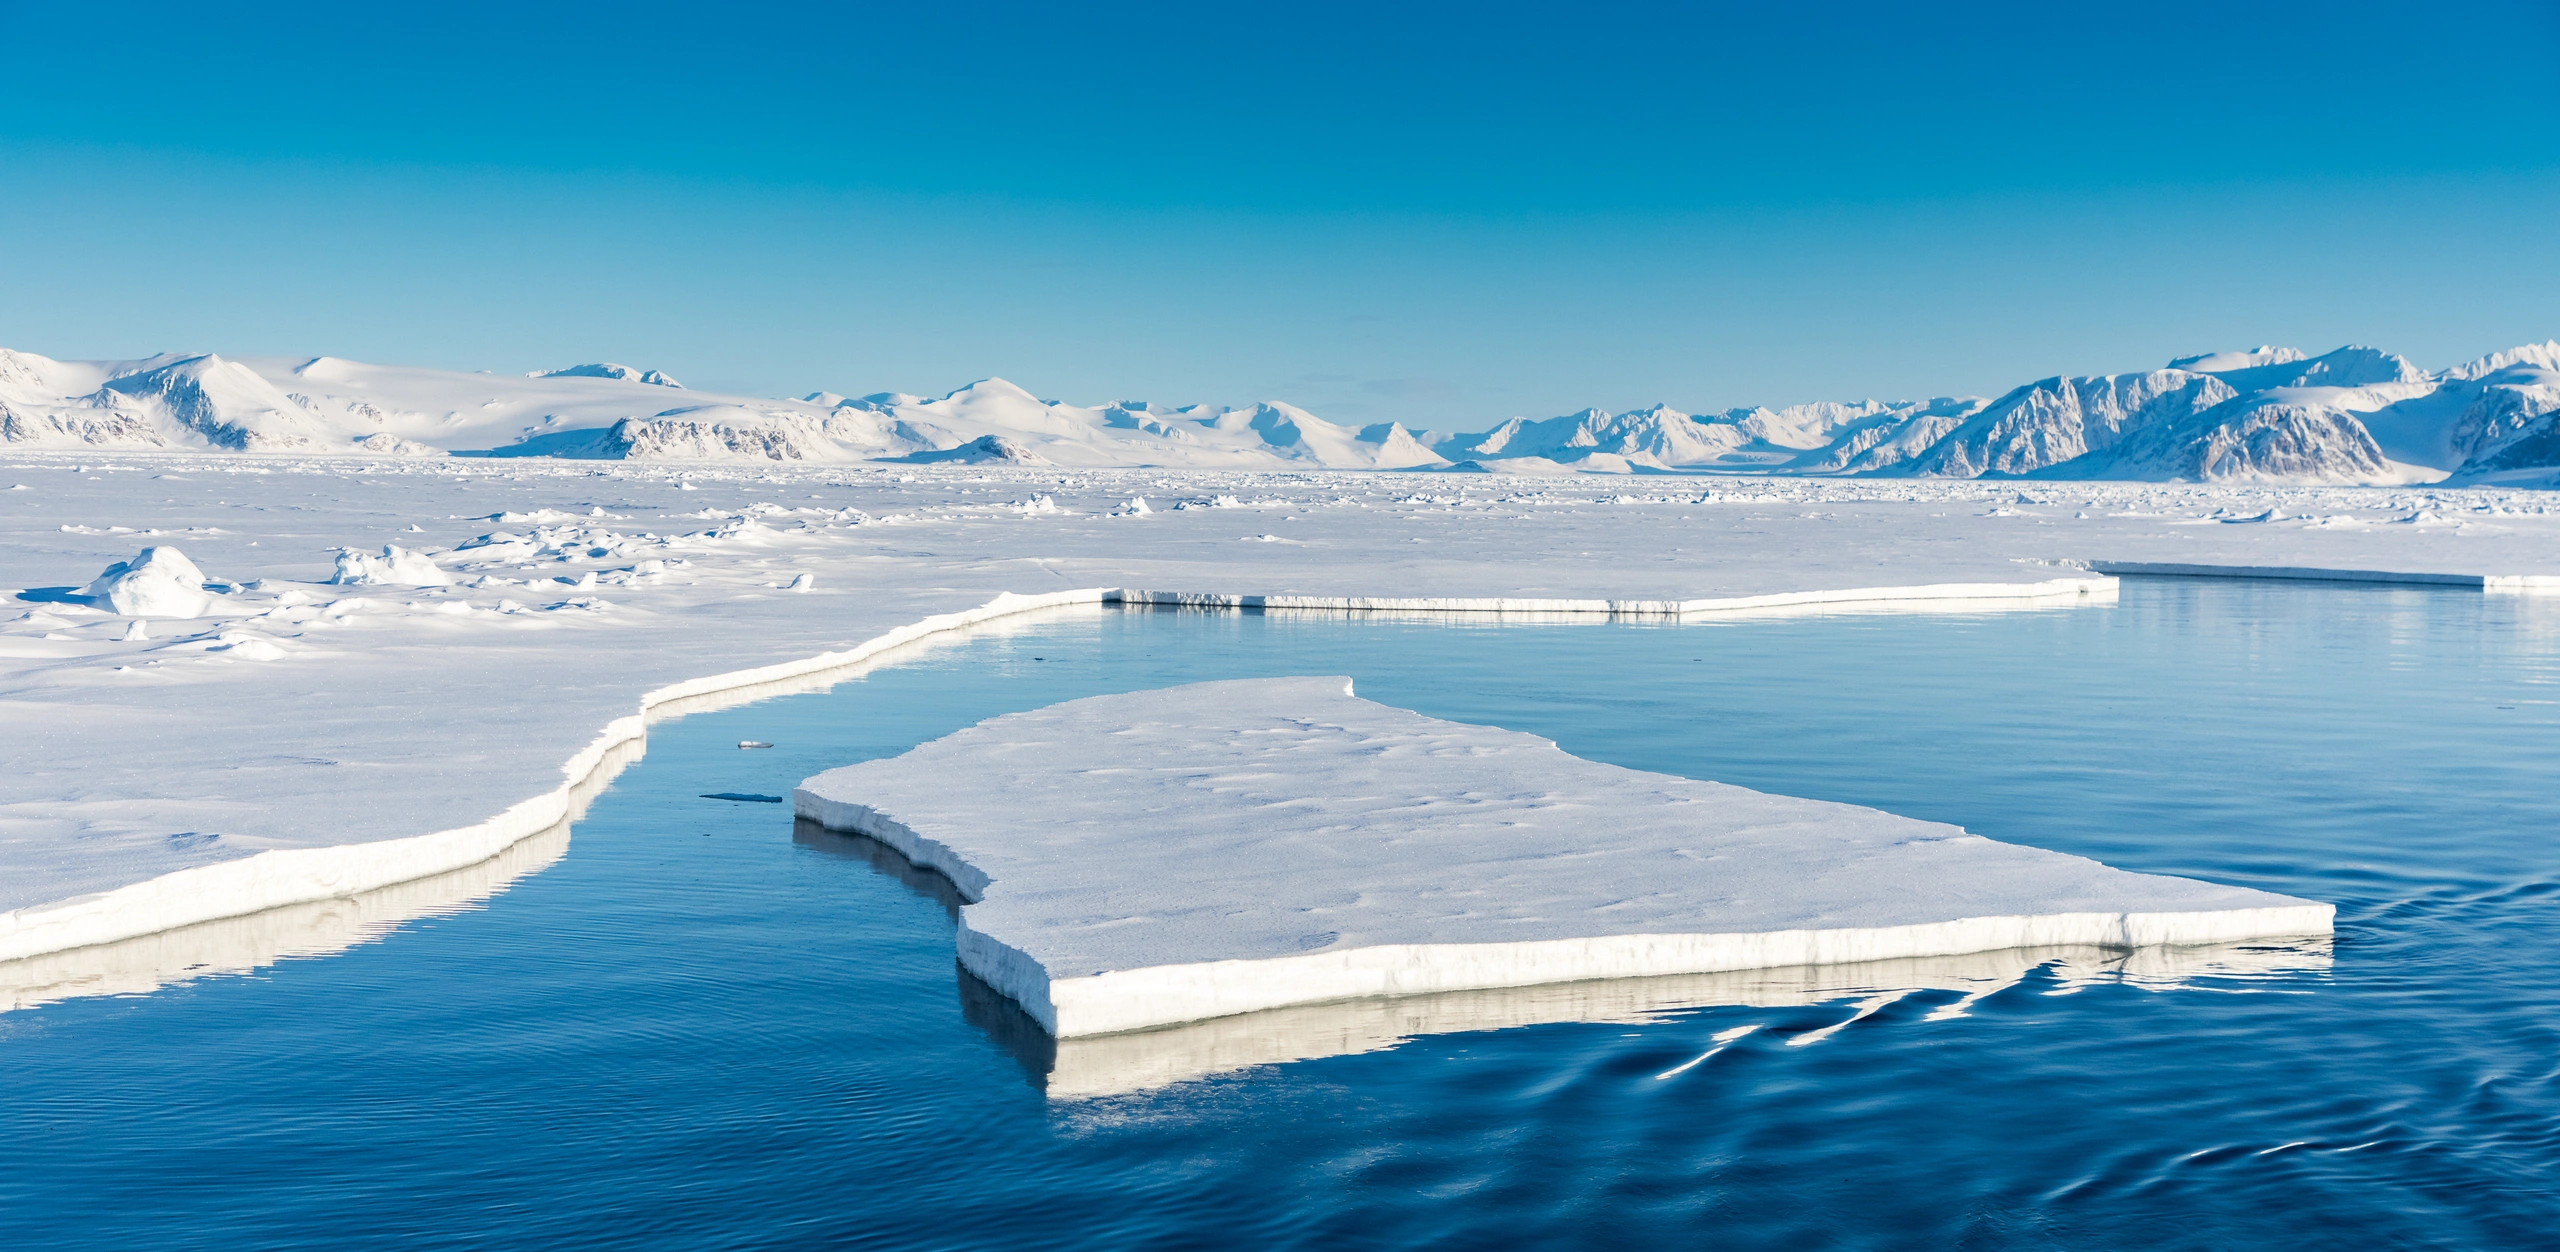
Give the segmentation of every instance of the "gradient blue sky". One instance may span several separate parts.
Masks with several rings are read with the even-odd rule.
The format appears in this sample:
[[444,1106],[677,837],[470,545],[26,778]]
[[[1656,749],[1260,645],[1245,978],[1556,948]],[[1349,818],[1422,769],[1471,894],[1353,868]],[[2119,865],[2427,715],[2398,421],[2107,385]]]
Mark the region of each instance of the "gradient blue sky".
[[432,3],[110,6],[0,1],[10,79],[0,107],[0,344],[62,357],[129,357],[167,350],[315,354],[505,372],[608,358],[747,393],[941,391],[993,373],[1063,400],[1293,401],[1334,419],[1476,429],[1505,417],[1665,401],[1691,410],[1815,399],[1993,393],[2039,375],[2146,368],[2179,354],[2272,341],[2316,350],[2362,341],[2438,366],[2560,329],[2560,4],[1388,5],[555,5]]

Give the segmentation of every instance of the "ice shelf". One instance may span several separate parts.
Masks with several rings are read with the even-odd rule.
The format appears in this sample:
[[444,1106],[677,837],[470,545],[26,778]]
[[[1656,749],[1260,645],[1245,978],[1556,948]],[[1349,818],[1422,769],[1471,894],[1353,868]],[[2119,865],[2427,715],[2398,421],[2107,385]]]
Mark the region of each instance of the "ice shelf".
[[2064,944],[2128,948],[2330,933],[2333,906],[2244,888],[2117,870],[2083,858],[1989,840],[1949,825],[1581,760],[1532,735],[1435,719],[1357,698],[1341,676],[1228,681],[1081,700],[993,719],[898,756],[820,773],[794,791],[796,812],[830,829],[862,833],[951,878],[964,901],[956,942],[961,963],[1059,1039],[1135,1030],[1283,1007],[1366,997],[1937,956]]

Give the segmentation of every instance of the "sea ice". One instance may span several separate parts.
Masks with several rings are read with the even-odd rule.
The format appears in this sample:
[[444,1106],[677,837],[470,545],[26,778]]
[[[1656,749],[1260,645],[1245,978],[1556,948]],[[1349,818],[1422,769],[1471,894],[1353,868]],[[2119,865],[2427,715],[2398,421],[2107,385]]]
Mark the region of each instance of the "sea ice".
[[993,719],[897,757],[820,773],[794,792],[796,813],[829,828],[869,835],[951,878],[964,899],[957,940],[961,963],[1062,1039],[1357,997],[1937,956],[2056,944],[2135,947],[2330,933],[2332,906],[2254,890],[2127,871],[1861,807],[1774,795],[1581,760],[1532,735],[1429,718],[1353,697],[1347,678],[1238,680],[1087,699]]
[[[2072,484],[1764,479],[1512,480],[1210,470],[1097,471],[1000,467],[658,466],[438,458],[394,463],[159,453],[107,461],[16,450],[0,475],[26,483],[0,521],[0,698],[0,959],[78,947],[454,869],[555,818],[562,787],[667,705],[845,665],[890,648],[1112,603],[1308,612],[1454,624],[1466,613],[1572,615],[2040,611],[2106,603],[2116,586],[2106,569],[2429,575],[2473,593],[2560,590],[2560,512],[2536,491]],[[182,545],[197,564],[241,576],[201,602],[232,642],[190,623],[117,643],[134,619],[111,620],[78,587],[143,544]],[[437,593],[312,601],[342,546],[370,555],[410,519],[426,519],[415,546],[478,593],[466,615]],[[1237,505],[1112,517],[1135,498]],[[633,381],[574,378],[546,384],[640,391]],[[165,838],[210,825],[233,836],[211,844]],[[806,594],[773,594],[803,571],[816,585]],[[2219,525],[2280,507],[2289,520]],[[2312,526],[2313,517],[2362,517],[2368,526]],[[2540,629],[2522,605],[2502,620]]]

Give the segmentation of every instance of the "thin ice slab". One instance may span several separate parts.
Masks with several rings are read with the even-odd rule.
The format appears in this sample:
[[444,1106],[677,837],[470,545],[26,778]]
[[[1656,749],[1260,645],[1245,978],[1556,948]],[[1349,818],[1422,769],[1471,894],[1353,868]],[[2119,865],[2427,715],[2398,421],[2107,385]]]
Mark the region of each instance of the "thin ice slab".
[[1535,736],[1432,718],[1356,698],[1344,677],[1230,681],[1087,699],[992,719],[899,756],[820,773],[793,793],[800,816],[880,840],[952,879],[964,900],[957,943],[961,962],[1060,1039],[1135,1030],[1299,1004],[1585,980],[1833,964],[2087,943],[2124,948],[2330,933],[2333,906],[2254,890],[2117,870],[2083,858],[1989,840],[1945,824],[1584,761]]

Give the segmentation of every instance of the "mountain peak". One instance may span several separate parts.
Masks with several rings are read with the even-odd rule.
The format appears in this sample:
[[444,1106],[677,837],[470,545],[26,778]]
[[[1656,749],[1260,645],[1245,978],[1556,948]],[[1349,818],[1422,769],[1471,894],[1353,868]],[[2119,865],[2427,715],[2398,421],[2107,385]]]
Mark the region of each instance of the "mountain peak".
[[682,384],[663,372],[655,370],[641,371],[618,363],[602,362],[577,365],[549,371],[535,371],[528,374],[530,378],[558,378],[585,377],[606,378],[683,389]]
[[2295,348],[2263,345],[2250,350],[2213,352],[2174,359],[2168,362],[2168,368],[2197,373],[2215,374],[2263,366],[2309,360],[2308,355]]
[[1022,399],[1038,403],[1046,403],[1025,389],[1001,377],[990,376],[954,390],[943,397],[947,401],[957,401],[965,399],[992,398]]

